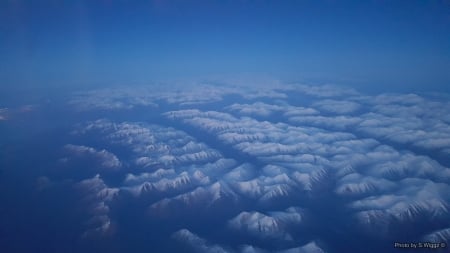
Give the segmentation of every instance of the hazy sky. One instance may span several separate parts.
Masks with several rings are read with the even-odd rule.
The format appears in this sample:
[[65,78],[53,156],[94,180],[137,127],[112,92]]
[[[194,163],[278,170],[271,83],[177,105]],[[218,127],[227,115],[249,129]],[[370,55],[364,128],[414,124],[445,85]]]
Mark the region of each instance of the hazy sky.
[[4,87],[22,86],[69,85],[143,82],[171,78],[193,78],[214,75],[264,75],[285,80],[304,80],[354,85],[412,87],[422,87],[426,89],[445,90],[450,84],[450,1],[237,1],[127,1],[123,0],[111,1],[43,1],[4,0],[0,2],[0,85]]

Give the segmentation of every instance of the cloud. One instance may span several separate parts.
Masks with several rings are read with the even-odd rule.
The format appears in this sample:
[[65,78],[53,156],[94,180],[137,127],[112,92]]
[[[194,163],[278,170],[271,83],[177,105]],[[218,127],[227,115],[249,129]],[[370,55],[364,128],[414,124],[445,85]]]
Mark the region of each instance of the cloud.
[[227,110],[231,112],[236,112],[244,116],[255,116],[266,117],[270,116],[274,114],[282,114],[285,116],[294,116],[314,115],[319,113],[318,111],[312,108],[308,108],[286,105],[288,104],[271,104],[260,102],[256,102],[252,104],[233,104],[225,108]]
[[187,105],[195,105],[221,101],[224,96],[234,93],[232,88],[228,87],[212,86],[208,85],[196,84],[197,85],[188,88],[180,89],[176,92],[165,92],[158,97],[165,99],[168,103],[172,104]]
[[340,87],[333,85],[304,85],[298,84],[300,85],[294,85],[296,91],[309,95],[317,97],[339,97],[346,96],[344,97],[359,95],[359,93],[355,90],[350,88],[346,88]]
[[141,87],[135,87],[131,89],[122,88],[118,89],[102,89],[75,93],[72,98],[68,103],[70,105],[80,111],[97,110],[129,110],[139,106],[150,107],[157,107],[156,98],[152,89]]
[[300,125],[305,124],[324,128],[328,128],[340,130],[344,130],[350,127],[355,127],[359,122],[363,121],[360,118],[347,116],[337,116],[333,117],[317,116],[307,116],[301,117],[295,116],[289,118],[289,122]]
[[250,105],[246,104],[234,104],[225,108],[231,111],[236,111],[243,115],[266,116],[264,117],[270,116],[273,112],[282,111],[285,109],[281,106],[265,104],[265,103],[258,102]]
[[293,106],[288,108],[287,108],[286,112],[283,114],[286,118],[287,117],[304,116],[320,114],[318,113],[320,112],[313,108],[307,108],[299,106]]
[[[196,83],[188,84],[184,82],[179,84],[172,83],[168,84],[163,83],[146,86],[120,87],[113,89],[101,89],[75,93],[68,104],[74,108],[81,111],[96,110],[130,110],[139,107],[159,108],[160,103],[163,101],[170,104],[175,104],[186,107],[222,101],[224,97],[231,95],[239,95],[246,99],[269,98],[285,98],[288,96],[279,90],[275,91],[272,86],[260,87],[262,86],[250,86],[238,87],[233,84],[213,85],[206,83]],[[172,89],[166,89],[169,85]]]
[[412,105],[424,102],[423,98],[416,94],[391,94],[387,93],[389,94],[382,94],[378,95],[371,99],[371,103],[376,105],[385,104],[392,104],[396,103],[406,105]]
[[352,101],[339,100],[335,100],[327,99],[326,100],[322,100],[317,102],[313,104],[313,106],[317,107],[321,110],[327,112],[329,112],[339,114],[346,114],[351,113],[357,111],[360,107],[361,106],[357,103]]

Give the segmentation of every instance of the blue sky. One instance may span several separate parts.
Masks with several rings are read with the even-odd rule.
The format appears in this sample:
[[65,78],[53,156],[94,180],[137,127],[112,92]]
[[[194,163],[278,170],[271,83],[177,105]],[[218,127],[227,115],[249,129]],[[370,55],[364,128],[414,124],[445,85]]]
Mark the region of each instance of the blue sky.
[[303,80],[322,83],[327,82],[368,87],[428,90],[447,90],[450,82],[450,1],[162,1],[32,1],[10,0],[0,2],[0,85],[4,87],[43,87],[58,85],[107,85],[111,83],[139,83],[172,78],[201,78],[209,76],[244,75],[267,76],[288,81]]

